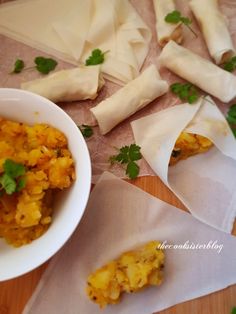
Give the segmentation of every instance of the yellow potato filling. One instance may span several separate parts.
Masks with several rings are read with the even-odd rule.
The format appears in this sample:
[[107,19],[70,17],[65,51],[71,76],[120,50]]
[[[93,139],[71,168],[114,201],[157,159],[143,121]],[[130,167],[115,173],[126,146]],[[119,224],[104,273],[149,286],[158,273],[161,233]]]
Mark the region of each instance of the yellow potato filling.
[[[48,228],[52,221],[53,207],[53,198],[56,192],[69,187],[75,179],[75,175],[74,162],[68,147],[67,139],[62,132],[51,126],[44,124],[37,124],[33,126],[0,118],[0,237],[5,238],[8,243],[16,247],[29,243],[43,234]],[[1,179],[4,175],[4,163],[8,160],[24,166],[26,170],[23,177],[25,184],[22,189],[13,193],[9,194],[5,191]]]
[[186,159],[191,156],[208,151],[213,145],[213,143],[207,138],[203,136],[195,134],[185,133],[187,132],[182,132],[178,138],[173,149],[169,164],[170,166],[175,165],[178,161]]
[[97,303],[102,308],[109,304],[115,304],[120,301],[122,293],[125,292],[130,293],[137,292],[150,285],[159,286],[163,280],[164,258],[165,258],[163,250],[158,248],[160,242],[156,241],[152,241],[136,250],[123,253],[119,258],[108,263],[104,266],[98,269],[88,277],[86,291],[88,296],[92,301]]

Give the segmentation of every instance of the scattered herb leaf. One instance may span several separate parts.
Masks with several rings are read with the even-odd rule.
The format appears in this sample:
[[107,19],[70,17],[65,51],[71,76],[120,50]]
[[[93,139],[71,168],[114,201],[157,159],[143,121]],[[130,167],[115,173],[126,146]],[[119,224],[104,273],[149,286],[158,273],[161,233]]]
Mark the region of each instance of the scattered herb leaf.
[[50,71],[54,70],[58,63],[54,59],[42,57],[43,56],[39,56],[34,59],[34,61],[36,65],[36,69],[40,72],[44,74],[48,74]]
[[190,18],[183,16],[182,16],[180,11],[175,10],[169,13],[165,16],[165,21],[168,23],[175,24],[179,23],[183,23],[186,27],[188,27],[191,32],[197,37],[198,37],[196,33],[190,26],[191,23],[192,25],[192,20]]
[[86,62],[86,66],[93,65],[95,65],[103,63],[105,58],[104,57],[105,53],[106,53],[108,52],[103,52],[99,49],[94,49],[91,54],[85,62]]
[[235,137],[236,139],[236,104],[233,104],[229,109],[227,114],[226,119],[228,122]]
[[235,306],[232,310],[231,314],[236,314],[236,308]]
[[235,56],[230,59],[230,60],[223,64],[224,71],[225,70],[229,72],[233,72],[236,68],[236,56]]
[[190,83],[175,83],[170,86],[171,91],[181,99],[181,100],[186,101],[190,104],[192,104],[196,102],[198,100],[199,96],[198,92],[196,87]]
[[131,144],[130,146],[125,146],[120,148],[118,154],[110,157],[109,160],[112,165],[117,162],[121,164],[126,164],[126,174],[130,179],[134,179],[138,176],[140,168],[136,162],[142,158],[140,151],[141,148],[135,144]]
[[15,162],[9,159],[6,159],[3,165],[3,168],[4,172],[0,177],[0,188],[1,194],[4,189],[6,193],[10,195],[15,192],[20,191],[23,187],[24,189],[26,181],[24,177],[21,177],[25,174],[26,170],[24,166],[24,165]]
[[88,138],[92,136],[93,135],[93,131],[92,127],[88,125],[83,124],[80,126],[78,126],[82,134],[85,138]]
[[14,64],[14,68],[12,72],[10,73],[19,73],[24,69],[25,65],[23,60],[19,59],[17,59]]

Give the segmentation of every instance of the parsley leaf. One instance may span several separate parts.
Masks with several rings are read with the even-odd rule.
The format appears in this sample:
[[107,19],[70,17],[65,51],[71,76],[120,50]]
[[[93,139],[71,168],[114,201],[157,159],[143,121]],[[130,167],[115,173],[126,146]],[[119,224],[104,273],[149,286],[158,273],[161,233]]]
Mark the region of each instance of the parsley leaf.
[[25,174],[26,170],[24,166],[24,165],[15,162],[9,159],[6,159],[3,165],[3,168],[4,172],[0,177],[0,191],[5,190],[6,194],[10,195],[15,192],[22,190],[25,186],[26,183],[25,178],[21,177]]
[[175,10],[169,13],[165,16],[165,21],[168,23],[174,24],[181,23],[188,27],[191,32],[197,37],[198,37],[196,33],[189,25],[192,24],[192,20],[190,18],[183,16],[182,16],[180,11]]
[[88,138],[92,136],[94,132],[93,131],[92,127],[88,125],[84,124],[80,125],[82,126],[78,126],[78,127],[80,130],[82,134],[85,138]]
[[192,104],[196,102],[198,100],[199,96],[197,89],[195,86],[189,83],[182,84],[180,83],[175,83],[170,86],[171,91],[181,99],[181,100],[186,101],[190,104]]
[[118,154],[110,157],[109,160],[112,165],[117,162],[121,164],[126,164],[126,174],[130,179],[134,179],[138,176],[140,168],[136,162],[142,158],[140,151],[141,148],[135,144],[131,144],[130,146],[125,146],[120,148]]
[[12,72],[10,73],[20,73],[23,69],[25,66],[24,61],[20,59],[17,59],[14,64],[14,68]]
[[103,63],[105,59],[104,56],[106,52],[103,52],[99,49],[94,49],[91,54],[85,62],[86,62],[86,66],[93,65],[95,65]]
[[34,61],[36,65],[36,69],[40,72],[44,74],[48,74],[50,71],[54,70],[58,63],[54,59],[42,57],[43,56],[39,56],[34,59]]
[[227,62],[223,64],[224,71],[225,70],[229,72],[233,72],[236,68],[236,56],[233,57]]
[[236,307],[232,308],[232,310],[231,314],[236,314]]
[[229,109],[227,114],[226,119],[228,122],[235,137],[236,139],[236,104],[233,104]]

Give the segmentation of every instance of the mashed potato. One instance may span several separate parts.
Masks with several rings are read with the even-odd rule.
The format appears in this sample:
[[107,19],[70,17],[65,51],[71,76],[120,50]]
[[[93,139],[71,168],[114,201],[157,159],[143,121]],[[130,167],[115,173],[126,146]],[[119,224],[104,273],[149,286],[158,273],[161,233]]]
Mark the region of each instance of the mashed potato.
[[137,292],[150,285],[154,285],[156,286],[161,284],[163,280],[164,256],[163,250],[158,249],[159,241],[151,241],[140,248],[136,250],[124,253],[117,259],[110,262],[98,269],[88,277],[87,293],[90,299],[100,305],[101,308],[106,306],[108,304],[115,304],[119,302],[122,294],[124,292],[130,293]]
[[182,132],[176,141],[174,149],[173,149],[169,165],[171,166],[175,164],[180,160],[182,160],[194,155],[208,151],[213,145],[213,143],[207,138],[200,135],[187,133],[186,132]]
[[55,192],[69,187],[75,179],[74,163],[70,152],[68,148],[67,140],[64,134],[58,130],[46,124],[38,124],[31,126],[25,124],[7,120],[0,118],[0,177],[4,172],[4,162],[8,160],[24,165],[26,170],[24,177],[25,185],[23,189],[10,195],[6,193],[0,183],[0,237],[4,237],[8,243],[16,247],[26,244],[39,237],[47,230],[52,220],[52,215],[53,211],[52,206],[53,196]]

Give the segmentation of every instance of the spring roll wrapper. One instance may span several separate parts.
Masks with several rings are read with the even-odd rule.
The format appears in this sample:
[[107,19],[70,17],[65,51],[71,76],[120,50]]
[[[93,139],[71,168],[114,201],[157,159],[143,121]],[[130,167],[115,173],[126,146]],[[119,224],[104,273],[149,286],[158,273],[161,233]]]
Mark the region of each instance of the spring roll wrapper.
[[215,60],[216,64],[221,64],[229,59],[235,54],[235,50],[233,44],[227,25],[227,21],[225,16],[221,13],[218,4],[218,0],[193,0],[189,3],[191,9],[195,16],[201,29],[211,57]]
[[[135,138],[135,142],[141,147],[141,152],[146,160],[155,172],[162,180],[177,196],[197,219],[224,232],[231,232],[236,214],[236,193],[235,189],[236,179],[236,142],[232,132],[229,127],[227,122],[222,114],[211,98],[207,97],[206,99],[200,99],[195,105],[184,104],[175,106],[132,122],[132,127]],[[213,142],[215,146],[205,153],[196,155],[185,160],[178,162],[175,166],[169,167],[169,160],[176,141],[182,131],[201,135],[207,137]]]
[[49,75],[44,78],[42,78],[22,83],[21,86],[22,89],[30,91],[45,97],[54,102],[73,101],[89,99],[95,99],[97,96],[99,91],[105,83],[100,72],[100,65],[96,66],[92,66],[80,67],[72,69],[58,71]]
[[211,95],[216,97],[225,103],[229,102],[236,97],[236,77],[232,74],[224,70],[212,63],[208,60],[201,57],[187,49],[177,44],[173,41],[170,41],[163,49],[158,59],[159,64],[165,67],[186,80],[197,86],[207,93]]
[[91,109],[91,111],[95,117],[98,123],[102,135],[107,133],[118,124],[136,112],[144,107],[158,97],[164,94],[168,91],[168,83],[161,79],[158,71],[154,65],[151,65],[137,78],[130,82],[110,97],[106,99]]
[[172,24],[165,22],[165,16],[169,13],[175,10],[176,10],[175,4],[173,0],[153,0],[154,10],[155,10],[156,22],[156,31],[158,42],[161,46],[164,46],[168,41],[172,39],[178,43],[181,43],[183,39],[182,26],[180,23],[176,24]]
[[[150,314],[164,309],[185,301],[199,297],[224,288],[236,282],[235,266],[236,262],[236,251],[231,249],[236,245],[236,237],[218,231],[194,219],[191,215],[152,196],[108,173],[104,173],[92,193],[86,211],[78,228],[72,237],[52,261],[42,278],[34,294],[22,314],[40,314],[45,313],[56,314],[76,314],[80,313],[89,314]],[[212,243],[223,246],[221,251],[214,249],[165,249],[166,259],[163,284],[158,287],[147,288],[138,293],[124,294],[120,304],[111,305],[101,311],[97,304],[90,301],[85,292],[87,276],[93,271],[119,255],[153,239],[162,241],[172,245],[180,245],[185,243],[202,245]]]

